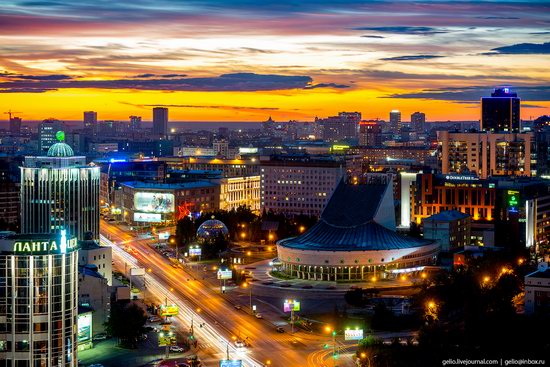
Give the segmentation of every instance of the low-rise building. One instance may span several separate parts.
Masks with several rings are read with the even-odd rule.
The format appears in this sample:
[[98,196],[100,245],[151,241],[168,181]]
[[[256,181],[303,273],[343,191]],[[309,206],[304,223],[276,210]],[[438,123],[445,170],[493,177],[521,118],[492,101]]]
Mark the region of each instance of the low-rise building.
[[230,210],[238,208],[240,206],[247,206],[255,213],[260,214],[260,175],[252,176],[226,178],[219,179],[220,189],[220,209],[225,210]]
[[548,267],[547,263],[541,263],[537,271],[525,276],[525,313],[529,314],[532,313],[546,313],[550,312],[550,270]]
[[471,240],[471,225],[469,215],[455,210],[446,210],[424,219],[423,224],[423,230],[424,238],[436,240],[440,243],[442,251],[449,251],[469,245]]
[[92,328],[94,335],[105,331],[105,322],[107,322],[110,310],[110,289],[106,279],[97,272],[97,268],[94,265],[78,266],[79,277],[78,302],[79,307],[88,307],[93,310],[92,319]]
[[112,247],[102,246],[97,242],[92,240],[87,240],[83,241],[80,241],[79,266],[84,266],[89,265],[97,267],[97,272],[106,279],[109,286],[112,286]]

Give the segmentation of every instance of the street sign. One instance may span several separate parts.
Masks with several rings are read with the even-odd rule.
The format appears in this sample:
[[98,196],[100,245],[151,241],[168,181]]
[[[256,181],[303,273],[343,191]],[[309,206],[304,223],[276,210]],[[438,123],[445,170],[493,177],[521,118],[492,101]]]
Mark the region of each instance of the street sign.
[[160,316],[176,316],[179,314],[179,310],[178,306],[174,305],[161,305],[160,308]]
[[193,246],[189,248],[189,256],[201,256],[202,252],[201,248],[197,246],[195,247],[193,247]]
[[232,270],[225,270],[219,269],[217,273],[217,278],[220,279],[231,279],[232,277]]
[[285,300],[284,305],[284,312],[299,311],[300,311],[300,302],[295,300]]
[[220,360],[220,367],[242,367],[242,360]]
[[130,275],[133,276],[144,276],[145,274],[145,268],[131,268],[130,271]]
[[351,340],[359,340],[363,339],[363,330],[361,329],[346,329],[345,332],[345,339],[346,341]]

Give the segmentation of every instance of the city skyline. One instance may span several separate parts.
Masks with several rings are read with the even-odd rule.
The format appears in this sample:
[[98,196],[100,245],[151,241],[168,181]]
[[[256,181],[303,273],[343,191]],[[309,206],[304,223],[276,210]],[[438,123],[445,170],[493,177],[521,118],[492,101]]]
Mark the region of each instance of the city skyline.
[[170,1],[110,2],[22,2],[8,1],[0,8],[0,89],[3,111],[14,110],[25,121],[54,117],[63,120],[82,120],[83,111],[97,111],[99,119],[127,120],[130,115],[143,116],[148,122],[154,106],[169,107],[171,121],[263,121],[270,115],[276,120],[311,120],[316,116],[331,116],[340,111],[362,111],[364,119],[379,118],[388,120],[390,110],[399,109],[406,121],[415,110],[425,112],[428,120],[476,120],[480,118],[479,101],[499,85],[511,85],[522,100],[522,120],[548,113],[550,106],[550,73],[544,66],[550,59],[550,6],[544,2],[394,2],[316,1],[298,4],[288,1],[262,5],[252,2],[199,1],[182,4]]

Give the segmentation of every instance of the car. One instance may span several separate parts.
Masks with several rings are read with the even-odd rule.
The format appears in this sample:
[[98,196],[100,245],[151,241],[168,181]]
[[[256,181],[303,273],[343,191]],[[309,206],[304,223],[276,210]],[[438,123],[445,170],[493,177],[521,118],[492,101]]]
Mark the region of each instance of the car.
[[240,305],[236,305],[233,307],[237,310],[241,310],[242,308],[242,306]]
[[237,348],[243,348],[245,347],[245,343],[241,340],[237,339],[234,343]]
[[170,349],[171,352],[184,352],[184,348],[183,348],[179,346],[171,346]]
[[151,316],[148,321],[151,323],[153,323],[161,321],[160,317],[156,316]]
[[143,334],[141,335],[140,335],[138,339],[142,341],[147,340],[148,337],[147,334]]
[[92,340],[97,341],[102,340],[106,340],[108,337],[106,333],[99,333],[95,335],[94,335],[92,339]]
[[255,317],[259,319],[263,319],[263,317],[260,313],[256,313],[255,316]]
[[285,332],[283,327],[278,327],[277,326],[276,331],[280,333],[284,333]]

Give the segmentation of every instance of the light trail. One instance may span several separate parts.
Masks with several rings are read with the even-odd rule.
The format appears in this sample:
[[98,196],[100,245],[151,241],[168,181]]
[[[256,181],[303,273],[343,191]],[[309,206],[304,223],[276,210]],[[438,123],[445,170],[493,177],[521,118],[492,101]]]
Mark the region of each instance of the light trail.
[[[196,312],[194,307],[191,307],[174,296],[168,288],[149,273],[147,271],[145,275],[145,281],[151,286],[147,289],[155,294],[159,299],[167,298],[170,303],[177,305],[180,311],[178,319],[190,326],[192,318],[194,323],[206,325],[201,328],[194,328],[194,332],[203,340],[212,346],[215,346],[220,354],[225,356],[221,359],[225,359],[228,349],[235,356],[243,362],[243,366],[250,367],[260,367],[265,365],[247,355],[248,351],[236,348],[232,343],[222,336],[220,332]],[[121,258],[131,265],[138,267],[146,267],[140,265],[137,259],[129,254],[104,236],[100,235],[100,242],[112,248],[113,254]]]

